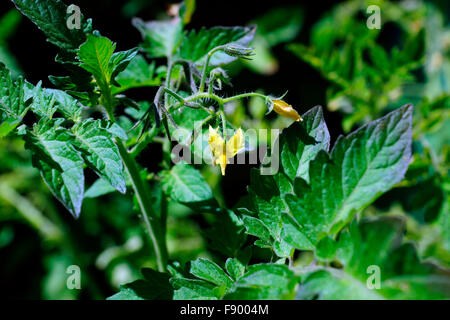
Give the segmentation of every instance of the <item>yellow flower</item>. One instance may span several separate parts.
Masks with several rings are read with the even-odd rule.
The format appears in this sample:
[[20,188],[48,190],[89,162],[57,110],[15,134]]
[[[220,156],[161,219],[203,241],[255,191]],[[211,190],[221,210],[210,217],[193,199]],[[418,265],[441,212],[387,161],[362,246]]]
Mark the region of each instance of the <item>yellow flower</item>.
[[296,121],[303,121],[303,120],[292,106],[281,100],[272,100],[274,107],[274,111],[282,116],[287,117]]
[[244,137],[241,129],[239,128],[233,137],[232,137],[225,143],[224,139],[220,136],[218,132],[218,128],[214,129],[209,125],[209,138],[208,142],[213,156],[213,164],[220,165],[221,169],[222,175],[225,175],[225,169],[229,159],[233,158],[234,156],[244,148]]

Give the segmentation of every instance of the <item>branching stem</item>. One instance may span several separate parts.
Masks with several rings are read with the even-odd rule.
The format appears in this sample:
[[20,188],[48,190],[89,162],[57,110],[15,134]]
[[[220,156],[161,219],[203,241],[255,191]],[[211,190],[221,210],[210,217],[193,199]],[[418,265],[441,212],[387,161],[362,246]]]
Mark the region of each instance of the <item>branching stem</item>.
[[209,52],[206,59],[203,69],[201,81],[199,89],[200,94],[201,93],[204,91],[205,87],[206,80],[207,76],[207,72],[211,57],[216,52],[224,49],[224,46],[219,46],[209,51]]

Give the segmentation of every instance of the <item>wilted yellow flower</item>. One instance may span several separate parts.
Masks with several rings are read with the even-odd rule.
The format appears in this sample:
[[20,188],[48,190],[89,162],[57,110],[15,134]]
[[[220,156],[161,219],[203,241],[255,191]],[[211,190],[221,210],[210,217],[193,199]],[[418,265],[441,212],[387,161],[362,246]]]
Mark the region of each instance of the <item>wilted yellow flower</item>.
[[274,111],[282,116],[287,117],[296,121],[303,121],[303,120],[297,112],[292,106],[281,100],[272,100],[274,107]]
[[225,169],[229,159],[233,158],[236,154],[244,148],[244,137],[241,129],[239,128],[233,137],[232,137],[225,143],[224,139],[220,136],[218,132],[218,128],[214,129],[209,125],[209,138],[208,142],[213,156],[213,163],[216,165],[220,165],[221,169],[222,175],[225,175]]

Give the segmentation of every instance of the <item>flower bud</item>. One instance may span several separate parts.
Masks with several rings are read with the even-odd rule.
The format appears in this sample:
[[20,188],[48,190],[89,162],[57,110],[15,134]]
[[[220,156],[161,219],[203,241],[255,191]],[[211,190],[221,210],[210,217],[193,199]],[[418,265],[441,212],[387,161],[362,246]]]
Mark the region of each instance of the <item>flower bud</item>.
[[296,121],[304,121],[293,107],[282,100],[272,100],[273,106],[274,111],[282,116],[287,117]]
[[238,44],[229,44],[227,45],[226,45],[224,49],[223,49],[225,53],[231,56],[239,58],[247,59],[249,60],[254,55],[253,50],[253,48],[250,48],[242,46]]

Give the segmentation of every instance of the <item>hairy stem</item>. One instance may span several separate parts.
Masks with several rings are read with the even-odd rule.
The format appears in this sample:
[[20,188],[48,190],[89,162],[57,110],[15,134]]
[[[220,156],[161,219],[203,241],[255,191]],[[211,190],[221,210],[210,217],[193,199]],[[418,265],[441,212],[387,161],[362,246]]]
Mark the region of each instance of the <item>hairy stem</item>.
[[168,107],[167,110],[175,110],[190,102],[193,102],[197,100],[204,99],[210,99],[215,100],[221,107],[224,104],[232,101],[250,97],[259,97],[265,100],[269,98],[268,96],[262,94],[251,92],[253,93],[246,93],[234,96],[227,98],[223,98],[213,93],[200,92],[183,99],[183,101],[178,102]]
[[[154,211],[152,207],[152,201],[150,197],[150,192],[145,181],[141,178],[138,166],[134,158],[128,152],[124,142],[120,139],[116,137],[117,144],[122,161],[131,180],[132,186],[136,196],[143,219],[153,245],[157,263],[158,269],[161,272],[166,272],[167,268],[168,253],[164,234],[160,219]],[[111,94],[110,90],[105,90],[109,92],[104,92],[104,105],[109,119],[114,122],[115,118],[113,111],[113,106]]]
[[223,103],[227,103],[232,101],[241,99],[251,97],[259,97],[263,99],[265,99],[269,98],[265,95],[253,92],[251,93],[247,93],[241,94],[227,98],[223,99]]
[[218,51],[223,50],[224,46],[220,46],[213,49],[208,53],[205,64],[204,63],[203,69],[201,81],[199,89],[200,94],[201,93],[204,91],[206,81],[207,73],[208,65],[209,67],[210,60],[213,54]]
[[136,161],[130,156],[123,142],[118,139],[117,143],[121,157],[123,161],[132,184],[142,215],[145,224],[152,242],[157,260],[158,270],[162,272],[166,271],[168,255],[164,233],[162,229],[159,217],[156,214],[151,206],[152,202],[150,196],[150,192],[147,187],[146,182],[142,180]]

